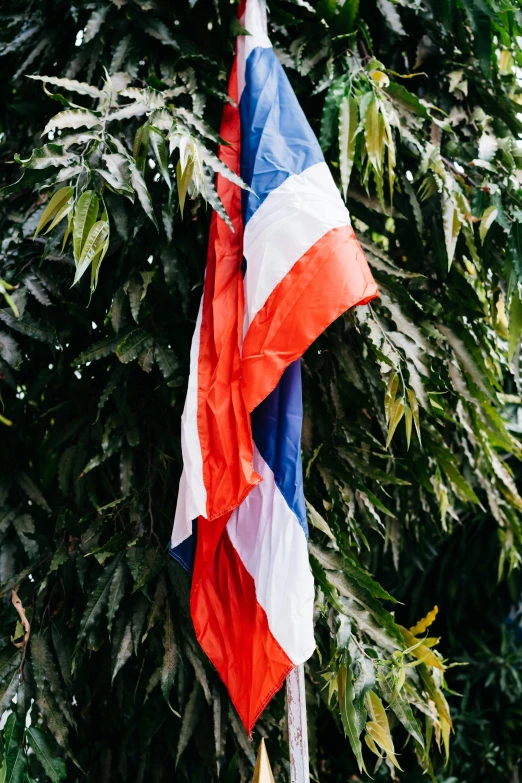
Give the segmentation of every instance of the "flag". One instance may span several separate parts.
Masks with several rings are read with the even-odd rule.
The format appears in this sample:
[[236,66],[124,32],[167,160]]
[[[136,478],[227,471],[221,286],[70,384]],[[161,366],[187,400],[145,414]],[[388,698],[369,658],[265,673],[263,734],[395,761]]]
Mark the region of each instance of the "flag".
[[313,618],[314,585],[309,565],[300,445],[302,418],[301,355],[332,321],[354,305],[367,303],[377,295],[377,288],[350,223],[350,218],[318,144],[267,36],[266,12],[263,0],[242,0],[238,19],[249,35],[239,36],[220,133],[228,144],[220,146],[219,158],[251,188],[248,192],[218,173],[216,187],[234,227],[234,231],[214,212],[211,223],[204,289],[191,349],[189,382],[182,422],[183,473],[181,477],[170,553],[192,572],[191,613],[197,638],[224,682],[248,732],[292,668],[308,659],[314,651]]

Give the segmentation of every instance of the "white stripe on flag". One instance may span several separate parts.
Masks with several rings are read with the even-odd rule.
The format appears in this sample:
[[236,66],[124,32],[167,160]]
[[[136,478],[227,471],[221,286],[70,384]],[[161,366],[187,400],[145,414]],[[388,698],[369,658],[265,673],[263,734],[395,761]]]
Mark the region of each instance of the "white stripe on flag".
[[245,336],[249,326],[272,292],[300,258],[323,236],[333,228],[350,225],[350,217],[326,163],[320,162],[306,169],[300,174],[290,176],[278,187],[270,193],[248,222],[244,232],[244,254],[247,264],[244,280],[245,308],[243,336]]
[[250,54],[254,48],[273,48],[267,34],[267,27],[266,8],[264,0],[247,0],[245,12],[240,19],[240,24],[251,34],[247,36],[238,36],[237,60],[238,100],[239,101],[245,87],[245,80],[246,62]]
[[180,481],[177,504],[171,543],[173,548],[178,545],[192,534],[192,520],[201,515],[206,517],[207,503],[207,495],[203,477],[203,461],[197,424],[198,394],[198,375],[201,320],[203,298],[201,301],[190,351],[190,372],[186,400],[181,422],[182,428],[181,436],[183,461],[184,468]]
[[254,468],[263,477],[263,481],[255,487],[238,509],[234,510],[227,525],[227,530],[232,543],[247,571],[254,578],[257,600],[266,613],[270,631],[288,656],[296,665],[308,659],[315,649],[313,629],[314,582],[309,564],[307,540],[295,514],[289,507],[275,483],[274,474],[256,449],[254,449]]

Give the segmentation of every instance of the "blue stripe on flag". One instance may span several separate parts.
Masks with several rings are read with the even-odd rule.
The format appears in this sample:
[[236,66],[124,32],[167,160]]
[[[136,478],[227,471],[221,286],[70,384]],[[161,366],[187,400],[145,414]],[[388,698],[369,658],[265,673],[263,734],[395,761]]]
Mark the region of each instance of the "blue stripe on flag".
[[193,534],[176,547],[169,546],[169,554],[175,559],[184,567],[186,571],[192,574],[194,565],[195,554],[197,539],[197,518],[193,522]]
[[272,48],[255,48],[250,54],[246,62],[245,87],[240,102],[241,136],[241,175],[255,193],[244,192],[244,219],[246,224],[268,195],[291,175],[298,174],[311,166],[324,160],[319,144],[301,108],[285,73]]
[[307,537],[308,535],[304,497],[301,450],[301,433],[303,412],[302,403],[301,369],[300,360],[296,360],[287,367],[275,389],[271,393],[251,414],[253,439],[262,457],[274,473],[276,484],[289,506],[295,514]]

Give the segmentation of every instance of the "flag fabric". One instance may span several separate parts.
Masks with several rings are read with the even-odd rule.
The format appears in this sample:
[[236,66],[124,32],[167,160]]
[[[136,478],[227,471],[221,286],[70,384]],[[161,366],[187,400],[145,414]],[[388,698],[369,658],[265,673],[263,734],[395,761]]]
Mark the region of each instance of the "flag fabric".
[[248,732],[292,668],[308,659],[314,650],[313,621],[314,584],[309,565],[300,445],[302,418],[301,355],[332,321],[354,305],[367,303],[377,295],[377,288],[350,223],[350,218],[318,144],[268,38],[264,0],[242,0],[238,19],[249,35],[239,36],[220,133],[228,144],[220,146],[219,157],[250,186],[247,192],[218,173],[216,187],[233,225],[234,231],[214,212],[211,224],[204,290],[191,350],[189,383],[182,421],[183,465],[170,551],[192,574],[191,613],[198,640],[222,678]]

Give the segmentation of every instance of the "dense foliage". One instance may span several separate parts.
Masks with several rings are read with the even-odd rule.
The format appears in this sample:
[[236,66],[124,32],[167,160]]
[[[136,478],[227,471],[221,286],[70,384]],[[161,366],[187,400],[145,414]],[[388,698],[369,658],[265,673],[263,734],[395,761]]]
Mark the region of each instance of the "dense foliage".
[[[265,734],[277,781],[289,780],[283,693],[268,706],[249,742],[217,676],[196,645],[188,611],[189,579],[167,554],[181,461],[179,427],[187,379],[190,343],[203,283],[210,206],[222,211],[212,183],[214,171],[233,177],[216,159],[219,124],[238,26],[236,5],[225,0],[120,0],[78,3],[5,0],[0,10],[0,181],[0,393],[0,597],[0,707],[2,734],[0,781],[249,780],[258,737]],[[519,159],[522,9],[506,0],[344,0],[274,0],[269,3],[270,34],[348,205],[381,291],[378,301],[337,321],[305,355],[303,454],[311,536],[311,562],[317,586],[316,653],[307,666],[311,758],[314,780],[420,779],[423,774],[444,783],[516,780],[522,745],[518,572],[522,559],[519,418],[519,344],[522,331],[522,201]]]

